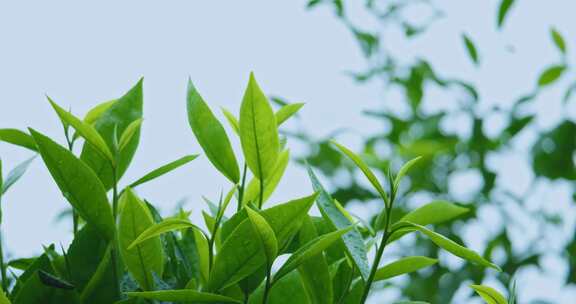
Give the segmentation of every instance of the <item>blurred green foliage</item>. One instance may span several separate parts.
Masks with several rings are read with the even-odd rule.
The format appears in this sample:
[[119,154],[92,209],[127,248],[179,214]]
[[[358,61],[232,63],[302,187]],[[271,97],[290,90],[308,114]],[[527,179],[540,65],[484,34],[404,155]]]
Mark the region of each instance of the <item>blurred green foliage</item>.
[[[554,28],[550,30],[550,40],[559,51],[559,61],[543,68],[534,88],[517,93],[519,97],[503,106],[482,107],[483,100],[475,85],[468,80],[455,78],[435,69],[423,55],[415,59],[388,51],[385,31],[391,28],[404,31],[404,39],[417,40],[425,35],[428,28],[445,15],[434,0],[392,1],[364,0],[363,6],[356,2],[340,0],[312,0],[307,4],[310,9],[333,9],[335,15],[354,37],[366,61],[366,68],[350,74],[352,79],[360,85],[381,81],[385,91],[396,90],[402,93],[403,112],[392,109],[382,92],[382,107],[365,111],[366,116],[382,122],[383,129],[364,138],[362,157],[371,167],[385,176],[389,169],[416,156],[424,157],[410,176],[410,182],[404,185],[410,196],[402,198],[406,203],[396,204],[395,217],[406,213],[404,209],[418,195],[457,201],[449,186],[450,180],[460,173],[474,171],[481,177],[481,188],[468,190],[473,192],[469,200],[459,202],[478,210],[486,206],[495,210],[507,222],[507,227],[498,227],[498,232],[489,234],[483,254],[487,258],[496,258],[505,271],[494,278],[510,287],[517,271],[525,267],[539,267],[542,256],[553,250],[536,243],[519,252],[516,245],[527,241],[512,239],[510,229],[518,229],[516,221],[510,218],[509,205],[517,213],[514,217],[529,216],[531,225],[538,228],[542,239],[554,237],[551,233],[568,224],[563,222],[561,216],[546,216],[540,211],[529,211],[525,207],[536,184],[547,180],[571,182],[576,178],[574,155],[576,148],[576,124],[567,118],[561,118],[552,129],[542,130],[534,124],[538,113],[528,108],[542,91],[554,86],[571,68],[566,57],[568,49],[560,31]],[[332,182],[333,196],[344,205],[354,201],[367,203],[377,197],[376,193],[361,179],[355,167],[329,144],[329,139],[338,133],[320,139],[314,138],[305,131],[290,134],[307,144],[310,152],[299,159],[319,169]],[[430,272],[411,274],[407,284],[401,284],[403,299],[427,299],[434,303],[450,303],[460,287],[471,282],[466,280],[470,277],[476,285],[489,277],[486,271],[463,263],[450,272],[445,266],[437,265]],[[524,195],[516,195],[499,183],[498,171],[514,169],[500,168],[494,171],[486,162],[491,156],[505,154],[530,160],[532,185]],[[569,274],[565,279],[566,284],[576,284],[576,233],[556,254],[564,260]],[[483,223],[473,214],[437,228],[451,238],[461,241],[458,236],[469,227]],[[442,91],[450,102],[450,107],[433,113],[422,108],[428,91]],[[493,16],[495,27],[504,32],[509,12],[522,3],[502,0]],[[472,64],[481,65],[481,52],[470,34],[461,34],[462,43]],[[438,257],[438,249],[416,238],[418,245],[401,247],[402,253]],[[487,117],[495,112],[506,117],[506,125],[495,134],[487,135]],[[515,140],[530,129],[537,136],[527,154],[514,148]],[[460,127],[471,132],[447,131],[443,124],[457,115],[466,117],[470,124]],[[349,15],[348,6],[361,7],[360,15],[375,19],[371,26],[357,25]],[[421,19],[408,18],[404,12],[416,5],[425,7],[429,12],[428,17]],[[572,85],[556,88],[564,91],[563,104],[567,104],[576,86]],[[488,231],[494,231],[496,227],[483,227]]]

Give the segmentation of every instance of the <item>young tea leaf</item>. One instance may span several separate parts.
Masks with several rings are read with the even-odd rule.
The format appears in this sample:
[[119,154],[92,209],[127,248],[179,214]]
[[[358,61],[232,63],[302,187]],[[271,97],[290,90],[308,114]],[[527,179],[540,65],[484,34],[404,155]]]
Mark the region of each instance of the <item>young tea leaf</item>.
[[341,236],[353,229],[353,225],[318,237],[308,242],[295,252],[289,258],[275,275],[274,278],[275,281],[281,278],[311,258],[319,254],[335,242],[341,239]]
[[255,231],[255,235],[261,243],[264,249],[266,256],[268,270],[270,268],[278,253],[278,242],[276,238],[275,234],[273,230],[265,219],[259,214],[255,211],[250,208],[246,208],[247,214],[249,219],[252,224]]
[[393,277],[408,273],[414,272],[423,268],[428,267],[437,263],[437,260],[435,259],[422,256],[413,256],[409,257],[405,257],[384,266],[378,269],[373,280],[378,281],[385,280]]
[[136,120],[129,124],[122,134],[119,141],[118,145],[118,149],[119,151],[123,151],[128,145],[136,133],[139,132],[143,120],[144,119],[140,118]]
[[485,267],[489,267],[494,269],[498,271],[501,271],[500,267],[493,263],[485,259],[477,253],[465,247],[460,245],[449,239],[420,225],[409,222],[403,221],[399,222],[393,226],[393,230],[397,227],[406,227],[402,229],[416,230],[422,233],[427,236],[430,240],[438,246],[458,257]]
[[125,292],[130,297],[135,297],[166,302],[179,302],[202,303],[241,303],[240,301],[222,295],[197,291],[189,289],[182,289],[180,290],[162,290],[158,291],[136,292]]
[[187,220],[172,218],[173,219],[167,219],[155,224],[150,226],[139,234],[132,242],[127,248],[132,249],[139,244],[152,238],[158,237],[162,234],[172,231],[186,229],[190,228],[195,229],[204,234],[204,232],[197,226],[193,224]]
[[178,168],[188,163],[197,158],[198,155],[188,155],[155,169],[129,185],[129,187],[133,188],[140,185],[157,178]]
[[111,241],[114,237],[115,226],[111,208],[108,201],[104,187],[94,172],[83,162],[77,158],[67,149],[57,144],[49,138],[34,130],[30,129],[32,136],[35,140],[36,144],[43,159],[54,180],[66,198],[82,218],[90,224],[94,225],[105,238]]
[[114,163],[114,157],[109,147],[105,141],[95,128],[91,125],[87,124],[71,114],[71,113],[65,110],[58,105],[51,99],[48,97],[49,102],[57,113],[61,120],[66,123],[73,127],[80,135],[95,148],[105,157],[110,161]]
[[[113,147],[118,134],[123,134],[127,127],[134,121],[143,117],[143,79],[140,79],[128,92],[115,101],[110,103],[103,112],[99,114],[92,125],[104,139],[109,147]],[[109,160],[103,157],[89,144],[84,144],[80,158],[92,168],[97,174],[107,190],[111,189],[115,179],[119,181],[127,169],[131,162],[139,144],[140,136],[139,130],[132,137],[130,141],[119,154],[114,174]]]
[[239,183],[240,174],[238,164],[227,135],[223,127],[217,119],[194,86],[190,79],[188,85],[187,103],[188,119],[191,128],[196,138],[212,164],[231,181],[235,184]]
[[235,133],[238,135],[240,134],[239,123],[237,118],[230,112],[226,109],[225,108],[221,108],[222,111],[225,117],[229,123]]
[[239,121],[241,146],[248,166],[256,178],[264,182],[268,177],[272,175],[277,162],[280,148],[276,119],[271,107],[267,98],[261,90],[252,73],[244,95],[240,111],[240,119]]
[[418,157],[414,158],[403,165],[399,171],[398,172],[394,181],[394,188],[397,190],[402,179],[408,172],[422,157]]
[[343,153],[349,157],[364,174],[368,179],[369,181],[378,192],[382,199],[383,199],[387,206],[389,206],[388,197],[380,183],[377,178],[374,174],[359,156],[358,156],[353,152],[347,148],[341,145],[334,141],[331,141],[333,145],[334,145]]
[[37,151],[37,148],[33,138],[29,135],[19,130],[15,129],[0,129],[0,140],[8,143],[26,148],[33,151]]
[[278,127],[279,126],[286,121],[291,117],[297,113],[304,105],[304,103],[291,103],[293,104],[288,104],[279,109],[275,114],[275,115]]
[[[282,152],[279,156],[276,166],[271,176],[266,180],[264,184],[264,188],[263,203],[267,201],[272,194],[276,188],[282,177],[287,167],[290,157],[290,151],[287,149]],[[257,178],[253,178],[250,182],[246,188],[243,199],[244,206],[250,202],[257,202],[259,197],[260,187],[260,182]]]
[[[421,225],[423,226],[440,224],[456,218],[469,212],[469,209],[457,205],[446,201],[433,201],[410,212],[401,218],[400,221],[406,221]],[[397,232],[391,239],[390,241],[398,239],[406,233],[402,232]]]
[[131,248],[130,245],[144,232],[154,225],[154,221],[147,207],[134,193],[129,187],[123,194],[120,199],[120,203],[123,207],[119,217],[118,234],[119,250],[126,267],[143,290],[152,290],[154,287],[154,281],[153,274],[161,276],[163,272],[164,260],[162,246],[159,236],[147,238],[145,242],[141,242]]
[[475,290],[475,292],[485,300],[487,304],[507,304],[507,300],[504,296],[494,289],[490,287],[481,285],[470,285],[471,288]]

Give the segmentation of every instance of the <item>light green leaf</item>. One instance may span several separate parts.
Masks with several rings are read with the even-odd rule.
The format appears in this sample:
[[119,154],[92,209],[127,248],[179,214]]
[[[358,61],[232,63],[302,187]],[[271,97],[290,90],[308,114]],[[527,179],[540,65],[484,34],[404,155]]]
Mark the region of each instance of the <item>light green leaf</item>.
[[494,289],[490,287],[481,285],[470,285],[471,288],[475,290],[477,294],[481,296],[486,302],[488,304],[507,304],[507,300],[504,296]]
[[129,124],[122,134],[119,141],[118,149],[119,151],[123,151],[130,142],[136,133],[140,131],[141,123],[142,125],[143,119],[141,118],[138,119]]
[[161,222],[155,224],[150,226],[139,234],[132,242],[127,248],[132,249],[139,244],[152,238],[155,238],[164,233],[172,231],[191,228],[191,229],[195,229],[203,233],[201,229],[187,220],[180,219],[174,218],[169,218],[171,219],[166,219]]
[[256,178],[264,182],[268,177],[272,175],[278,158],[280,147],[276,119],[267,98],[261,90],[252,73],[244,95],[240,111],[240,119],[239,121],[241,146],[248,166]]
[[479,65],[479,58],[477,50],[475,45],[471,38],[465,34],[462,34],[462,38],[466,48],[468,55],[475,65]]
[[543,71],[538,80],[538,84],[541,88],[542,87],[549,85],[553,83],[559,79],[562,76],[566,69],[566,65],[555,65],[550,67]]
[[[111,104],[107,108],[96,120],[92,125],[104,139],[109,147],[113,147],[116,136],[123,133],[130,123],[142,117],[143,113],[143,79],[140,79],[128,92]],[[84,144],[80,158],[91,167],[98,176],[107,190],[111,189],[113,184],[113,172],[109,160],[103,157],[89,144]],[[140,132],[137,132],[132,138],[129,143],[120,154],[116,166],[116,179],[120,180],[130,164],[139,144],[140,136]]]
[[497,23],[497,27],[500,28],[503,26],[506,16],[507,16],[510,9],[513,5],[515,1],[516,0],[501,0],[500,5],[498,11]]
[[412,159],[403,165],[396,176],[396,177],[394,181],[394,188],[397,190],[402,179],[408,172],[422,157],[418,156],[418,157]]
[[299,266],[303,263],[319,254],[335,242],[341,239],[342,236],[352,230],[354,226],[349,226],[349,227],[326,234],[320,236],[308,242],[291,255],[288,259],[275,275],[273,280],[278,280]]
[[[9,188],[21,178],[28,168],[31,163],[36,157],[37,156],[33,156],[18,165],[13,169],[9,172],[6,178],[2,183],[0,179],[0,186],[1,194],[2,194],[6,193]],[[0,175],[1,173],[1,165],[0,167]]]
[[437,259],[421,256],[412,256],[408,257],[405,257],[384,266],[378,269],[375,275],[374,280],[375,281],[385,280],[393,277],[408,273],[414,272],[423,268],[428,267],[437,263]]
[[3,290],[0,290],[0,304],[11,304],[10,300],[8,299]]
[[445,250],[458,257],[485,267],[489,267],[499,271],[501,271],[500,267],[493,263],[485,259],[477,253],[465,247],[458,244],[442,235],[430,230],[425,227],[411,222],[402,221],[395,224],[392,229],[398,228],[410,230],[417,230],[425,235],[434,243],[439,247]]
[[[207,287],[209,290],[216,291],[230,286],[255,272],[266,263],[266,256],[258,239],[254,238],[254,227],[247,218],[246,207],[241,212],[237,213],[224,224],[221,230],[223,243],[216,257]],[[316,197],[316,194],[310,196],[290,201],[262,211],[261,214],[273,230],[278,242],[279,253],[286,247],[300,228],[304,217],[313,204]]]
[[84,118],[84,122],[90,124],[94,124],[108,109],[118,101],[118,99],[114,99],[99,104],[87,112]]
[[191,128],[196,138],[212,164],[231,181],[236,185],[239,181],[240,176],[238,164],[227,135],[223,127],[217,119],[194,86],[190,79],[188,85],[187,103],[188,119]]
[[[310,167],[308,166],[308,171],[314,190],[318,192],[317,205],[324,218],[334,229],[344,229],[352,224],[345,215],[342,214],[339,210],[331,196],[327,193]],[[370,270],[368,264],[367,255],[363,239],[360,233],[355,228],[342,236],[346,250],[351,259],[359,271],[364,281],[368,278]]]
[[364,174],[368,179],[369,181],[378,192],[388,207],[389,204],[388,197],[383,188],[377,178],[374,174],[359,156],[358,156],[353,152],[347,148],[341,145],[334,141],[330,142],[337,147],[340,151],[349,157]]
[[180,290],[165,290],[141,292],[126,292],[125,294],[129,296],[166,302],[179,302],[202,303],[241,303],[240,301],[222,295],[203,292],[201,292],[189,289],[182,289]]
[[129,187],[124,192],[120,199],[120,203],[123,207],[119,217],[118,233],[119,251],[128,270],[143,290],[152,290],[155,286],[153,273],[161,277],[163,272],[163,265],[164,261],[161,241],[158,236],[147,238],[145,242],[141,242],[132,247],[128,248],[140,235],[154,225],[154,221],[147,207],[134,193]]
[[273,230],[265,219],[259,214],[255,211],[248,207],[246,209],[248,217],[253,226],[256,233],[255,234],[263,246],[267,261],[267,267],[270,268],[276,257],[278,253],[278,242],[276,238],[275,234]]
[[106,239],[110,240],[114,239],[114,221],[109,203],[106,195],[106,191],[95,173],[83,162],[74,156],[70,151],[54,142],[49,138],[34,130],[30,129],[32,135],[43,159],[53,178],[64,195],[81,217],[91,224],[95,226],[98,230]]
[[278,127],[279,126],[287,120],[298,112],[304,105],[304,103],[291,103],[293,104],[288,104],[279,109],[275,114],[275,115]]
[[15,129],[0,129],[0,140],[8,143],[26,148],[33,151],[37,151],[37,148],[33,138],[29,135],[19,130]]
[[[263,203],[267,201],[272,194],[276,188],[282,177],[286,169],[289,162],[290,156],[290,151],[287,149],[282,152],[279,156],[276,166],[271,176],[266,180],[264,184],[264,188]],[[260,182],[257,178],[253,178],[250,182],[246,188],[243,198],[243,204],[245,205],[251,202],[257,202],[259,196],[260,188]]]
[[[469,212],[469,209],[464,207],[459,206],[450,202],[438,200],[440,201],[434,201],[420,207],[410,212],[401,218],[400,221],[405,221],[415,223],[423,226],[428,225],[435,225],[449,221]],[[390,242],[399,238],[405,234],[404,232],[397,232],[390,240]]]
[[550,30],[552,39],[557,48],[559,49],[562,54],[566,54],[566,44],[564,39],[562,35],[554,28],[553,28]]
[[145,183],[159,177],[176,169],[188,163],[197,158],[198,155],[188,155],[181,158],[160,167],[148,173],[139,179],[129,185],[133,188],[137,186]]
[[240,134],[239,123],[237,118],[230,112],[226,109],[225,108],[221,108],[222,111],[225,117],[229,123],[235,133],[238,135]]
[[114,162],[115,160],[113,155],[108,145],[102,137],[94,127],[84,122],[73,115],[56,104],[53,100],[48,97],[49,102],[57,113],[61,120],[66,123],[73,127],[82,137],[102,154],[102,156],[106,157],[109,161]]

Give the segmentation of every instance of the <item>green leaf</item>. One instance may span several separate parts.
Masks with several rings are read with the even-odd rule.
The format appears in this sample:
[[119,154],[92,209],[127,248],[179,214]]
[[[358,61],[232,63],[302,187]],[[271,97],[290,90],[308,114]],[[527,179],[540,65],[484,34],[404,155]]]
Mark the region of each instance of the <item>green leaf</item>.
[[334,141],[331,141],[333,145],[334,145],[343,153],[349,157],[364,174],[367,177],[369,181],[378,192],[382,199],[383,199],[387,206],[389,205],[388,198],[383,188],[378,180],[374,174],[359,156],[358,156],[353,152],[347,148],[341,145]]
[[8,143],[26,148],[33,151],[37,151],[36,145],[32,137],[24,132],[16,129],[0,129],[0,140]]
[[278,127],[279,126],[287,120],[298,112],[304,105],[304,103],[293,103],[284,106],[278,110],[275,114],[275,115]]
[[111,261],[111,246],[108,246],[96,269],[84,288],[81,293],[82,303],[109,303],[117,300],[117,285],[114,281],[115,279],[113,267],[115,267]]
[[[266,255],[258,239],[254,238],[255,231],[252,224],[247,218],[246,207],[241,212],[237,213],[224,224],[221,230],[221,235],[223,243],[216,257],[207,287],[211,291],[220,290],[234,284],[252,274],[266,263]],[[278,242],[279,253],[286,247],[300,228],[304,217],[313,204],[317,194],[290,201],[262,211],[261,214],[273,230]]]
[[8,299],[3,290],[0,290],[0,304],[11,304],[10,300]]
[[194,86],[190,79],[188,85],[187,103],[188,119],[191,128],[196,138],[212,164],[233,183],[238,183],[240,174],[238,164],[227,135],[223,127],[217,119]]
[[[31,163],[35,158],[37,156],[33,156],[18,165],[13,169],[9,172],[5,180],[2,182],[0,177],[0,186],[1,194],[2,194],[6,193],[9,188],[21,178],[28,168]],[[1,165],[0,167],[0,174],[1,176]]]
[[142,125],[143,119],[141,118],[138,119],[129,124],[122,134],[119,141],[118,149],[119,151],[123,151],[130,142],[136,133],[140,131],[141,123]]
[[557,48],[558,48],[563,55],[566,54],[566,45],[565,41],[563,37],[555,28],[551,28],[550,32],[551,34],[552,39]]
[[[120,98],[113,102],[107,108],[96,120],[93,124],[95,128],[104,139],[109,147],[113,147],[117,135],[122,134],[131,123],[136,120],[142,118],[143,98],[142,85],[143,81],[141,78],[129,91]],[[108,159],[104,158],[90,145],[84,144],[80,158],[91,167],[101,180],[107,190],[111,189],[113,184],[113,172]],[[139,144],[140,136],[139,130],[132,138],[127,146],[120,153],[116,167],[116,179],[120,180],[131,162]]]
[[120,203],[123,207],[119,216],[118,233],[119,250],[126,267],[143,290],[152,290],[154,287],[154,282],[153,273],[161,278],[163,272],[164,260],[161,241],[158,236],[147,238],[145,242],[141,242],[132,247],[129,246],[144,232],[154,225],[154,221],[147,206],[135,195],[131,188],[127,188],[124,192],[120,199]]
[[273,230],[265,219],[259,214],[255,211],[248,207],[246,209],[248,217],[253,226],[256,233],[255,234],[262,245],[264,249],[266,256],[268,270],[271,267],[278,253],[278,242],[276,238],[275,234]]
[[252,73],[244,95],[240,111],[240,119],[239,121],[241,146],[248,166],[256,178],[263,182],[273,174],[279,154],[280,147],[276,119],[267,98],[261,90]]
[[129,185],[129,187],[133,188],[140,185],[157,178],[178,168],[188,163],[197,158],[198,155],[188,155],[153,170],[134,182]]
[[479,58],[477,50],[475,45],[471,38],[465,34],[462,34],[462,38],[466,48],[468,55],[475,65],[479,65]]
[[510,9],[513,5],[515,1],[516,0],[502,0],[500,3],[498,11],[497,22],[497,27],[500,29],[503,25],[507,15],[508,15]]
[[538,86],[543,87],[551,84],[558,80],[566,70],[566,66],[564,65],[556,65],[550,67],[543,71],[538,80]]
[[70,151],[54,142],[49,138],[34,130],[30,129],[32,135],[43,159],[54,180],[64,195],[80,216],[90,224],[94,225],[98,230],[106,239],[111,240],[114,238],[114,221],[109,203],[106,195],[106,191],[95,173],[83,162],[74,156]]
[[132,249],[139,244],[152,238],[155,238],[162,234],[172,231],[186,229],[190,228],[195,229],[203,233],[201,229],[187,220],[180,219],[174,218],[166,219],[161,222],[155,224],[150,226],[139,234],[132,242],[127,248]]
[[58,105],[49,97],[48,98],[49,102],[57,113],[61,120],[66,123],[73,127],[82,137],[102,154],[102,156],[106,157],[109,161],[114,162],[115,160],[113,155],[108,145],[102,137],[94,127],[86,123],[74,116],[69,112],[65,110]]
[[[117,99],[113,99],[99,104],[94,107],[86,113],[83,120],[85,123],[90,125],[94,125],[97,120],[113,105],[118,101]],[[74,133],[73,138],[74,140],[78,138],[80,136],[78,133]]]
[[274,280],[278,280],[311,258],[319,254],[335,242],[341,239],[342,236],[352,230],[354,226],[349,226],[349,227],[326,234],[320,236],[308,242],[291,255],[274,276]]
[[237,118],[230,112],[226,109],[225,108],[221,108],[222,111],[225,117],[229,123],[235,133],[238,135],[240,134],[239,123]]
[[392,229],[398,228],[412,230],[417,230],[425,235],[434,243],[439,247],[445,250],[458,257],[485,267],[489,267],[499,271],[501,271],[500,267],[496,265],[485,259],[477,253],[465,247],[458,244],[442,235],[430,230],[423,226],[413,223],[405,221],[402,221],[395,224]]
[[[315,191],[319,192],[319,195],[316,201],[322,215],[331,226],[335,229],[344,229],[352,224],[340,211],[339,211],[332,198],[326,191],[320,183],[318,179],[310,167],[308,165],[308,173]],[[370,271],[368,264],[367,255],[363,239],[360,233],[355,229],[354,229],[343,235],[342,238],[344,242],[346,250],[351,259],[359,271],[363,279],[367,280]]]
[[385,280],[393,277],[408,273],[414,272],[423,268],[428,267],[437,263],[437,259],[430,258],[422,256],[412,256],[410,257],[405,257],[384,266],[378,269],[375,275],[374,280],[375,281]]
[[[282,152],[279,156],[276,166],[271,176],[266,180],[264,184],[264,188],[263,203],[267,201],[272,194],[276,188],[282,177],[287,167],[288,163],[290,159],[290,151],[287,149]],[[245,205],[251,202],[257,202],[259,196],[260,188],[260,182],[257,178],[253,178],[250,182],[246,188],[243,198],[243,204]]]
[[[440,201],[434,201],[420,207],[410,212],[401,218],[400,221],[406,221],[424,226],[427,225],[435,225],[449,221],[469,212],[469,209],[464,207],[459,206],[450,202],[438,200]],[[399,232],[390,238],[390,242],[399,238],[405,234],[404,232]]]
[[394,188],[397,190],[402,179],[408,172],[422,157],[418,156],[419,157],[414,158],[403,165],[399,171],[394,181]]
[[203,303],[242,303],[235,299],[227,297],[222,295],[203,292],[199,292],[194,290],[186,289],[181,290],[166,290],[142,292],[128,292],[125,294],[131,297],[136,297],[166,302],[180,302]]
[[488,304],[507,304],[507,300],[504,296],[494,289],[490,287],[481,285],[470,285],[471,288],[475,290],[477,294],[481,296],[486,302]]

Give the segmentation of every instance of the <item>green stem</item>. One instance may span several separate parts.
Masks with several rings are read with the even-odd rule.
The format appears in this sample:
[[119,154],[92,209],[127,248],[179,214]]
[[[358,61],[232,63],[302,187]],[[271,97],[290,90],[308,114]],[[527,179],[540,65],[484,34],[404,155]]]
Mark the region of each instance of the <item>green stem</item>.
[[4,262],[4,256],[2,242],[3,242],[1,234],[0,235],[0,263],[1,273],[2,279],[1,277],[2,283],[2,289],[6,292],[8,292],[8,282],[6,272],[6,266]]
[[238,202],[237,211],[238,213],[241,209],[243,204],[243,197],[245,189],[246,176],[247,172],[247,165],[245,162],[244,165],[242,178],[241,185],[239,191]]
[[[119,259],[117,250],[118,249],[117,237],[115,233],[113,243],[111,250],[111,259],[113,271],[113,277],[115,284],[116,294],[119,299],[121,295],[120,292],[120,281],[118,271],[119,273]],[[113,206],[112,204],[113,212],[114,224],[115,226],[117,221],[118,205],[118,184],[116,168],[113,164],[112,168],[113,190]]]
[[259,184],[260,185],[259,198],[259,208],[261,209],[263,205],[264,188],[264,180],[261,180]]
[[[73,228],[73,233],[75,238],[78,232],[78,220],[79,218],[77,213],[75,209],[73,208],[72,208]],[[74,141],[70,139],[68,130],[65,126],[64,130],[66,141],[67,141],[68,149],[72,154],[73,152]]]
[[270,266],[267,270],[266,277],[265,288],[263,296],[263,304],[267,304],[268,302],[269,293],[271,288],[271,273]]
[[366,282],[361,301],[360,302],[361,304],[365,303],[370,292],[371,287],[377,270],[380,262],[390,234],[390,218],[392,206],[391,204],[390,207],[386,209],[386,215],[385,226],[381,241],[376,254],[374,263],[373,264],[368,278]]

